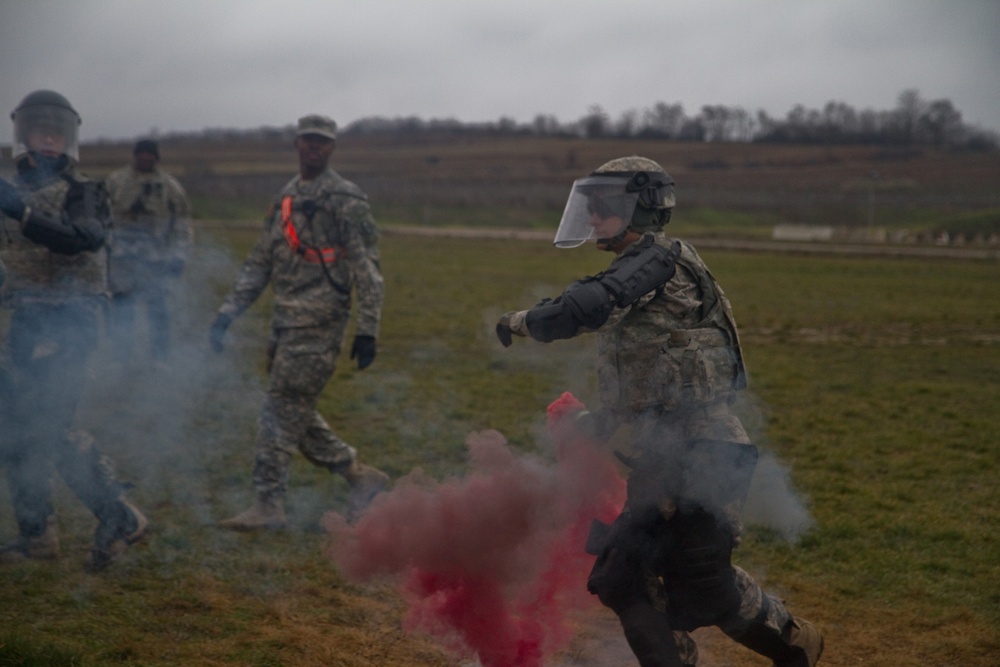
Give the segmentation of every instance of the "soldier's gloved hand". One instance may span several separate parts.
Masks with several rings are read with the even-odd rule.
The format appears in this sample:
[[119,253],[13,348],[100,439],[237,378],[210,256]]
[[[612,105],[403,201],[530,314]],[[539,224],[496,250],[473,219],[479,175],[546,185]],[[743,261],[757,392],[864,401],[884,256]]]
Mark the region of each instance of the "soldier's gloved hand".
[[176,278],[180,276],[183,271],[185,263],[183,259],[173,259],[168,262],[166,268],[168,276]]
[[509,311],[501,316],[496,326],[496,334],[499,340],[504,347],[509,347],[512,343],[512,332],[510,324],[511,318],[515,311]]
[[356,335],[353,342],[350,357],[353,361],[356,357],[359,370],[365,369],[374,361],[376,354],[376,340],[373,336],[367,335]]
[[217,353],[222,352],[224,347],[223,342],[226,332],[233,319],[230,315],[219,313],[213,322],[210,332],[210,342],[212,350]]
[[27,208],[17,188],[4,179],[0,179],[0,210],[7,216],[17,220],[23,220]]

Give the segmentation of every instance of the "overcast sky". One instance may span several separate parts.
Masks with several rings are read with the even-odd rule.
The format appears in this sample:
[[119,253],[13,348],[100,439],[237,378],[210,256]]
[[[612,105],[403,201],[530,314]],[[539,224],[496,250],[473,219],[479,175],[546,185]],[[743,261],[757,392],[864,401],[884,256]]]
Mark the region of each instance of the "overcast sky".
[[[615,120],[627,109],[643,110],[658,102],[681,103],[690,117],[706,104],[736,106],[782,118],[798,103],[815,110],[834,100],[860,109],[892,110],[901,91],[916,88],[924,100],[950,99],[968,124],[1000,132],[1000,0],[224,0],[0,0],[0,106],[5,122],[18,101],[35,88],[52,88],[67,96],[83,117],[82,140],[135,137],[154,128],[161,132],[287,125],[308,112],[326,113],[343,125],[370,116],[489,121],[505,116],[526,124],[540,113],[575,122],[598,104]],[[10,142],[9,120],[1,142]]]

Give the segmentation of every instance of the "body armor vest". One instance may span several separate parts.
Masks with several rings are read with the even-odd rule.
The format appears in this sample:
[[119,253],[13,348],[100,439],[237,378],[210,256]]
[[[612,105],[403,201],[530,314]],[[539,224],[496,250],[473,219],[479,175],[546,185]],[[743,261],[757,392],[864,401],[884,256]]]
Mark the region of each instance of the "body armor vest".
[[[60,254],[28,239],[21,233],[21,222],[0,215],[0,258],[7,267],[7,278],[0,293],[0,299],[6,305],[16,305],[23,302],[60,303],[69,298],[84,296],[107,296],[107,254],[104,246],[94,252],[82,252],[72,255]],[[36,189],[20,186],[21,195],[28,206],[57,220],[69,215],[83,215],[101,220],[106,226],[109,213],[106,193],[100,184],[83,178],[70,169]]]
[[[669,411],[680,406],[711,402],[728,398],[746,386],[746,376],[736,327],[729,302],[707,267],[690,244],[682,242],[682,251],[674,278],[655,292],[646,296],[598,332],[598,367],[601,398],[604,405],[621,417],[654,408]],[[661,233],[656,235],[656,243],[668,246],[673,242]]]

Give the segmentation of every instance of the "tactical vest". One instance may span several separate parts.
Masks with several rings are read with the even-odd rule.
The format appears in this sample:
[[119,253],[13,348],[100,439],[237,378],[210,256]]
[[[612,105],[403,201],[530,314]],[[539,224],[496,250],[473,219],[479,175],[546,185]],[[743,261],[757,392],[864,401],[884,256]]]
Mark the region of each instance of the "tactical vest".
[[[0,260],[6,265],[7,276],[0,292],[0,300],[4,305],[15,306],[23,302],[62,303],[68,298],[83,296],[107,296],[107,254],[103,247],[97,251],[68,255],[53,252],[44,246],[33,242],[22,235],[20,222],[0,215]],[[27,205],[56,219],[68,215],[67,210],[71,207],[85,215],[107,221],[109,213],[106,193],[102,185],[81,177],[71,169],[37,189],[19,188]]]
[[137,256],[152,260],[166,260],[170,245],[176,241],[175,236],[186,231],[186,220],[178,220],[188,216],[188,207],[183,189],[178,182],[160,168],[146,174],[129,167],[109,175],[107,182],[115,224],[112,254]]
[[[689,243],[683,242],[676,276],[654,293],[643,298],[616,320],[610,322],[598,332],[598,365],[599,387],[602,403],[621,417],[655,408],[668,412],[679,407],[726,399],[746,386],[746,376],[737,331],[730,304],[714,277]],[[674,240],[656,234],[656,243],[669,247]],[[678,314],[686,304],[693,306],[690,312]]]

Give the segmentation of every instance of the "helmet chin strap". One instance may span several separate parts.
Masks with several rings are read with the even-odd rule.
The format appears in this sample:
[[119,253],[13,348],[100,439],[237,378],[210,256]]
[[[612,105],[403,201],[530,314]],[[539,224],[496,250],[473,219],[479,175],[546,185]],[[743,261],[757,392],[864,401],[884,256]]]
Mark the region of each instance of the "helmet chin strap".
[[621,243],[632,227],[626,226],[623,230],[614,236],[609,238],[599,238],[595,241],[599,244],[603,244],[609,248],[615,247]]

